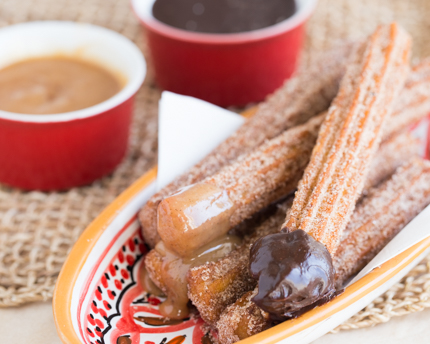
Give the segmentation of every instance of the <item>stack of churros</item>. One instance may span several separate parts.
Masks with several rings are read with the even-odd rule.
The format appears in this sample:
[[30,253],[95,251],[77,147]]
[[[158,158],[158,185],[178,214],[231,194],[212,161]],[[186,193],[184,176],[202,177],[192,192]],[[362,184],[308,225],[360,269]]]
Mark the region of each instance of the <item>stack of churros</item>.
[[233,343],[262,331],[277,323],[293,318],[329,300],[356,274],[410,221],[430,203],[430,163],[418,157],[419,142],[408,133],[408,128],[430,114],[430,60],[422,62],[409,69],[410,38],[396,23],[379,27],[365,42],[350,44],[321,55],[312,69],[302,70],[264,103],[260,105],[258,111],[240,129],[197,165],[151,198],[140,213],[144,237],[152,249],[145,258],[145,272],[166,297],[159,311],[165,318],[184,319],[197,310],[218,343]]

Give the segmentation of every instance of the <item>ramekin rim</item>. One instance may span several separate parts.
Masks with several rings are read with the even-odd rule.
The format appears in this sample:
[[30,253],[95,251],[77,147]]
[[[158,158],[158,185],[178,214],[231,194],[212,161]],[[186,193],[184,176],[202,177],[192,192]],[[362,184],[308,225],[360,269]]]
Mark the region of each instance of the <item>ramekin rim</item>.
[[141,5],[142,2],[147,0],[131,0],[131,4],[133,11],[142,24],[149,29],[160,34],[179,41],[207,44],[234,44],[258,41],[277,36],[281,34],[292,30],[306,21],[314,11],[318,0],[298,0],[304,3],[292,16],[277,24],[264,28],[246,32],[217,34],[207,33],[193,32],[173,27],[166,24],[154,18],[150,11],[144,11]]
[[96,116],[106,112],[122,104],[132,97],[138,91],[142,84],[146,75],[147,68],[145,59],[142,53],[132,41],[117,32],[103,27],[88,23],[79,23],[68,21],[49,20],[47,21],[35,21],[11,25],[0,29],[0,34],[10,30],[14,30],[19,27],[26,27],[56,25],[60,25],[64,27],[77,25],[84,26],[89,29],[98,31],[108,36],[115,37],[121,41],[127,46],[131,53],[135,55],[137,61],[133,77],[129,79],[124,87],[116,94],[112,97],[100,103],[90,107],[75,111],[55,114],[26,114],[16,113],[0,110],[0,120],[7,120],[16,122],[39,123],[45,123],[66,122],[83,119]]

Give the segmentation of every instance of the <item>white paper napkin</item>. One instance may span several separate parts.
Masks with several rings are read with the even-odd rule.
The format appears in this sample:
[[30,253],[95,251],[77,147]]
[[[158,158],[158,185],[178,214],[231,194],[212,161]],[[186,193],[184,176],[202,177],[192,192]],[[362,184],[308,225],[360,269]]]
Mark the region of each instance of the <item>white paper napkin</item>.
[[[159,108],[159,155],[157,185],[157,191],[198,162],[209,153],[243,124],[244,120],[241,116],[201,100],[168,92],[163,92]],[[356,277],[351,283],[359,279],[377,267],[430,235],[430,205],[397,235]]]
[[176,177],[186,171],[201,160],[242,125],[244,121],[243,117],[237,114],[206,102],[195,98],[164,91],[159,104],[159,137],[158,141],[159,147],[157,185],[157,192]]

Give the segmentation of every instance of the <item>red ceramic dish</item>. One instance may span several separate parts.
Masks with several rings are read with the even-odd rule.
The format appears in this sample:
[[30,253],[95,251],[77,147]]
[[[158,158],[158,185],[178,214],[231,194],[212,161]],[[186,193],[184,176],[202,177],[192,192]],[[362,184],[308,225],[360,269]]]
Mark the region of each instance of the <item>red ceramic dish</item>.
[[186,31],[169,26],[159,21],[152,16],[152,6],[155,0],[131,0],[134,11],[147,31],[147,38],[158,83],[162,88],[173,92],[200,98],[221,106],[242,105],[263,100],[266,96],[281,86],[285,79],[291,76],[296,66],[298,56],[302,46],[305,23],[311,14],[316,4],[316,0],[297,0],[298,10],[293,16],[275,25],[263,29],[235,34],[209,34]]
[[119,164],[126,152],[134,95],[141,85],[145,76],[146,66],[142,54],[134,44],[124,37],[112,31],[91,25],[68,22],[34,22],[7,27],[0,30],[0,68],[17,61],[33,57],[46,56],[58,54],[83,58],[102,65],[125,78],[126,84],[119,93],[104,102],[82,110],[59,114],[48,115],[18,114],[0,110],[0,182],[8,185],[25,189],[52,190],[59,190],[87,184],[109,173]]

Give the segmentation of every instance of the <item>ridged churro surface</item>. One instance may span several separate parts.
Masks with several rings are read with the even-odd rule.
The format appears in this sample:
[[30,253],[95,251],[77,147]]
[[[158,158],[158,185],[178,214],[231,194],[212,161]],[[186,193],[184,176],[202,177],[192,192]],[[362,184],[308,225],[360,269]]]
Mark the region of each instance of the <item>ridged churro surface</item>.
[[[214,263],[203,273],[199,276],[204,269],[193,269],[190,274],[193,278],[189,279],[189,297],[199,310],[204,320],[213,324],[218,318],[224,307],[235,301],[235,297],[240,296],[244,291],[252,289],[255,285],[248,272],[248,263],[249,245],[248,246],[228,256],[220,263]],[[393,137],[382,146],[371,169],[372,173],[369,185],[373,185],[387,176],[404,160],[412,156],[417,149],[417,142],[408,134],[401,134]],[[146,264],[150,275],[156,285],[163,290],[165,294],[169,295],[173,292],[167,288],[161,276],[162,257],[153,249],[146,257]],[[301,144],[302,150],[294,150],[294,156],[284,160],[296,164],[300,159],[304,159],[301,168],[296,168],[293,175],[287,178],[289,192],[295,188],[305,166],[312,146],[306,147]],[[303,125],[286,132],[299,132],[309,139],[309,129],[313,128],[311,132],[313,138],[310,142],[315,142],[318,127],[317,123],[318,117],[310,120],[310,126]],[[254,186],[247,183],[247,176],[253,181],[253,173],[246,173],[246,170],[251,164],[243,164],[246,168],[239,173],[233,173],[242,177],[240,181],[242,190],[250,192]],[[268,196],[275,200],[284,193],[275,196],[271,194],[261,195],[262,198]],[[225,188],[231,182],[228,178],[223,180]],[[270,218],[265,225],[269,227],[268,223],[274,222]],[[202,290],[203,286],[208,288],[203,294]],[[252,208],[249,214],[259,209]],[[273,193],[283,189],[278,187]],[[249,204],[241,207],[249,209]],[[259,238],[264,235],[261,229]],[[266,184],[266,191],[270,189]],[[213,280],[215,285],[210,285]],[[288,144],[285,151],[288,152]],[[287,169],[287,173],[293,172]],[[280,225],[279,220],[275,224]],[[232,276],[230,282],[228,276]],[[258,207],[262,207],[260,202]],[[283,148],[278,150],[282,152]],[[282,165],[282,161],[278,167]]]
[[202,183],[214,184],[219,188],[227,191],[230,199],[235,205],[236,209],[230,219],[230,225],[233,227],[278,199],[294,191],[300,179],[307,164],[318,134],[319,129],[324,117],[321,115],[311,119],[307,123],[297,126],[286,131],[277,137],[263,144],[251,153],[243,156],[236,162],[226,167],[213,176],[205,179]]
[[[197,307],[201,316],[208,324],[213,325],[218,319],[222,311],[230,304],[234,302],[247,291],[252,290],[257,283],[251,277],[248,270],[250,245],[263,236],[277,232],[285,219],[285,214],[291,205],[291,200],[278,205],[277,211],[260,225],[256,227],[252,235],[245,237],[243,245],[222,259],[216,262],[211,262],[191,269],[188,275],[188,295],[193,304]],[[374,186],[391,175],[405,161],[417,154],[418,150],[418,142],[408,133],[402,133],[392,137],[381,145],[372,163],[365,190]]]
[[[389,120],[387,124],[384,137],[391,135],[418,121],[428,114],[430,107],[430,59],[426,59],[414,67],[408,78],[399,100],[396,101],[395,110],[392,117],[397,120]],[[211,164],[217,159],[223,159],[217,149],[207,158],[191,169],[189,175],[180,177],[163,191],[160,191],[159,195],[154,195],[154,198],[149,201],[140,214],[141,221],[145,222],[144,230],[147,236],[154,238],[153,242],[160,240],[155,228],[151,223],[156,220],[156,207],[163,197],[172,192],[176,191],[179,187],[200,181],[216,172],[214,168],[210,167],[206,168],[206,163]],[[272,104],[275,109],[275,102],[279,107],[278,101],[271,103],[271,97],[267,103],[263,103],[262,108],[265,109],[264,114],[268,114]],[[219,150],[227,150],[227,147],[230,143],[229,139],[219,147]],[[275,99],[281,98],[282,91],[280,91],[272,97]],[[236,139],[242,135],[241,132],[236,132]],[[217,169],[220,169],[224,163],[221,163]],[[252,131],[258,131],[255,126]],[[263,129],[262,121],[259,121]],[[250,120],[249,123],[256,124]],[[335,52],[330,53],[335,56]],[[259,111],[254,117],[259,115]],[[304,145],[308,144],[305,140]],[[235,139],[230,142],[236,142]],[[201,172],[206,169],[205,173]],[[347,59],[343,56],[343,60]],[[216,159],[212,156],[215,155]]]
[[333,254],[337,248],[341,234],[348,221],[364,185],[365,178],[373,156],[381,140],[384,121],[391,112],[394,99],[402,88],[408,71],[409,37],[396,23],[379,27],[366,43],[358,48],[343,80],[338,94],[331,105],[322,127],[309,164],[299,185],[290,215],[284,226],[290,230],[302,229],[326,246],[329,252]]
[[[399,167],[414,156],[418,155],[420,146],[420,141],[407,132],[403,132],[393,136],[392,135],[380,145],[379,149],[374,158],[368,173],[364,188],[364,192],[374,186],[378,184],[388,177]],[[430,110],[430,105],[428,109]]]
[[388,180],[378,187],[372,189],[368,195],[358,205],[343,235],[338,249],[333,260],[336,271],[336,278],[338,285],[342,285],[352,276],[359,272],[386,244],[430,202],[430,162],[417,158],[401,168]]
[[[225,167],[212,176],[205,179],[199,185],[212,185],[219,189],[227,192],[230,200],[234,203],[235,210],[229,220],[230,229],[265,207],[270,203],[295,190],[298,180],[302,177],[303,171],[308,162],[317,137],[319,128],[325,114],[321,114],[306,123],[287,130],[277,137],[264,143],[253,151],[240,157],[237,161]],[[390,119],[390,123],[399,123],[406,124],[410,116],[414,121],[417,117],[417,111],[413,109],[406,112],[398,110]],[[410,87],[418,89],[415,99],[412,96],[409,88],[406,93],[407,101],[401,97],[397,103],[403,106],[408,102],[417,101],[421,96],[422,86],[427,80],[421,81]],[[167,242],[179,243],[172,235],[170,227],[167,231],[159,227],[158,231],[160,236]],[[416,103],[420,113],[424,113],[421,103]],[[188,191],[188,196],[195,195],[195,189]],[[166,200],[161,202],[163,209],[167,209]],[[377,178],[377,176],[371,172],[371,178]],[[163,216],[157,220],[166,222]],[[386,135],[391,136],[393,132],[387,131]],[[390,130],[398,128],[392,124]],[[177,212],[182,213],[178,208]],[[402,149],[401,144],[398,149]],[[185,209],[189,209],[188,205]]]
[[[261,178],[261,181],[254,177],[259,170],[264,170],[264,173],[272,173],[276,168],[284,174],[286,170],[285,167],[288,166],[295,168],[295,162],[294,155],[289,157],[290,164],[279,169],[281,155],[277,156],[270,156],[267,158],[262,156],[263,149],[268,149],[269,153],[273,148],[275,144],[280,142],[284,145],[286,137],[295,137],[291,134],[298,128],[293,128],[288,132],[258,148],[256,151],[240,158],[238,162],[230,166],[226,167],[217,174],[205,180],[214,183],[222,188],[230,189],[231,195],[239,197],[235,200],[242,208],[242,217],[238,216],[237,220],[237,224],[264,206],[261,199],[259,199],[260,192],[268,194],[271,188],[276,192],[280,190],[278,183],[284,176],[278,179],[274,178],[268,181],[269,178]],[[407,97],[403,97],[396,104],[396,110],[392,118],[391,122],[395,124],[399,121],[410,124],[410,122],[423,116],[427,103],[423,101],[422,96],[418,102],[412,96],[414,92],[409,92]],[[244,292],[252,283],[245,279],[245,282],[239,279],[226,283],[228,291],[224,294],[221,293],[210,298],[208,296],[201,293],[199,297],[208,299],[202,302],[200,308],[204,307],[208,304],[208,300],[213,303],[208,311],[208,315],[211,316],[218,312],[223,307],[217,307],[223,302],[228,304],[235,298],[234,293],[235,289],[239,290],[239,294]],[[414,94],[423,94],[430,89],[428,86],[429,81],[426,77],[421,78],[411,75],[410,80],[416,78],[414,82],[407,83],[408,90],[419,89],[420,91]],[[392,144],[395,144],[400,153],[407,155],[412,151],[408,150],[408,146],[403,144],[399,136],[392,138]],[[371,184],[381,180],[386,172],[377,171],[372,169],[369,176],[372,181]],[[238,274],[247,275],[243,268],[230,271],[224,270],[219,270],[220,273],[231,272],[231,276]],[[429,70],[429,64],[423,63],[420,68],[416,68],[412,74],[417,73],[425,74],[423,71]],[[400,130],[399,125],[392,125],[385,133],[384,137],[391,137],[394,130]],[[386,163],[391,159],[386,160],[384,158],[376,163],[389,170],[395,168]],[[233,252],[230,258],[236,256],[233,260],[241,261],[242,255],[237,253],[239,250]],[[302,126],[308,130],[311,124],[319,118],[315,118]],[[218,279],[212,278],[218,284],[223,284],[226,280]],[[206,276],[206,280],[217,274],[210,274]],[[217,315],[207,322],[216,321]],[[406,142],[411,139],[406,137],[404,134],[403,138]],[[286,152],[297,152],[297,150],[291,149]],[[401,107],[405,107],[409,111],[403,111]],[[257,199],[257,203],[252,203],[252,199]],[[316,124],[311,131],[315,133]],[[231,286],[236,282],[237,288]],[[304,161],[303,155],[300,154],[300,158]],[[245,191],[247,197],[242,197]],[[248,211],[245,216],[243,210]],[[281,192],[276,196],[282,196]],[[198,301],[198,295],[194,298]],[[293,173],[288,176],[297,175]],[[197,278],[197,285],[200,280]],[[286,144],[283,148],[288,148]],[[297,172],[301,169],[297,167]],[[253,208],[254,204],[258,205]],[[310,153],[307,158],[309,160]],[[277,148],[276,152],[280,151]],[[261,186],[260,190],[257,188]],[[292,141],[297,142],[297,140]]]
[[181,187],[196,183],[212,175],[235,160],[241,155],[249,152],[267,140],[275,137],[287,129],[306,122],[307,120],[328,108],[338,89],[339,82],[344,73],[346,63],[351,50],[351,44],[346,44],[331,51],[323,53],[317,58],[313,67],[298,72],[296,76],[289,80],[265,102],[260,105],[255,115],[251,118],[229,138],[204,159],[153,196],[151,198],[140,212],[139,217],[142,225],[145,242],[152,247],[160,240],[156,228],[158,203],[165,197],[176,191]]
[[[384,136],[388,136],[393,133],[400,131],[419,121],[430,112],[430,57],[414,65],[406,80],[404,87],[401,92],[401,96],[396,101],[395,110],[392,116],[398,118],[395,120],[388,120],[385,126],[384,132]],[[396,116],[400,110],[402,112],[402,116]]]
[[[415,74],[419,73],[425,75],[430,71],[430,63],[426,61],[420,64],[420,68],[415,68],[407,80],[419,80],[413,83],[408,82],[408,96],[404,97],[404,91],[396,104],[396,111],[389,120],[390,125],[383,136],[389,138],[381,147],[369,172],[368,180],[366,188],[377,183],[393,172],[395,168],[405,161],[417,152],[416,141],[408,134],[396,135],[390,130],[399,130],[400,126],[398,123],[403,123],[403,128],[410,126],[416,119],[420,119],[427,115],[430,110],[430,102],[423,106],[420,100],[423,94],[427,94],[430,100],[430,80]],[[233,259],[226,257],[225,261],[233,262],[229,269],[223,268],[218,271],[227,271],[228,276],[237,275],[246,276],[241,280],[232,278],[232,283],[236,283],[239,287],[235,290],[234,286],[223,282],[221,278],[214,286],[210,284],[211,278],[204,281],[196,277],[191,288],[191,298],[200,310],[203,317],[210,323],[218,317],[217,313],[242,294],[242,290],[247,288],[251,289],[255,286],[250,280],[246,269],[234,264],[235,259],[241,260],[237,257]],[[158,285],[163,288],[163,284],[157,273],[157,267],[159,267],[160,257],[154,253],[147,258],[148,266],[154,266],[152,275]],[[205,272],[209,276],[216,275],[209,269]],[[208,293],[202,293],[199,287],[207,288]],[[200,270],[195,267],[193,275],[197,276]],[[298,179],[303,172],[296,168]],[[294,159],[290,159],[289,164],[296,166]],[[303,163],[304,156],[299,156]],[[308,160],[311,155],[308,151]],[[305,140],[301,142],[306,146]]]
[[[369,191],[368,195],[361,200],[352,216],[351,221],[344,233],[340,245],[333,258],[334,264],[337,270],[336,283],[340,288],[346,281],[358,272],[409,222],[430,203],[430,162],[419,158],[414,158],[396,171],[387,181]],[[220,344],[231,344],[248,337],[270,327],[272,324],[266,313],[258,308],[251,300],[256,290],[246,293],[233,304],[226,308],[216,325]]]

